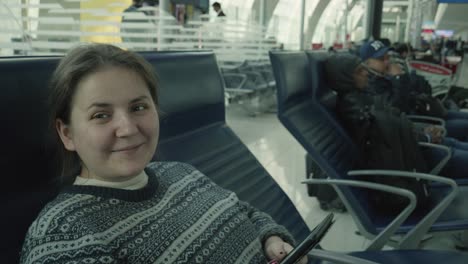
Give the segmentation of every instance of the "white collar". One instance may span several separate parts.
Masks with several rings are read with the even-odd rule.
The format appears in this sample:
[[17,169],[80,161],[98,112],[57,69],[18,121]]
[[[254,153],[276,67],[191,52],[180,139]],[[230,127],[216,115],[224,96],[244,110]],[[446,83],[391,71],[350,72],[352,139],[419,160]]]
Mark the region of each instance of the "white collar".
[[148,182],[148,176],[144,170],[138,175],[128,180],[121,182],[114,182],[106,181],[95,179],[84,178],[79,176],[77,176],[75,180],[74,185],[78,185],[95,186],[112,188],[128,190],[135,190],[140,189],[146,186]]

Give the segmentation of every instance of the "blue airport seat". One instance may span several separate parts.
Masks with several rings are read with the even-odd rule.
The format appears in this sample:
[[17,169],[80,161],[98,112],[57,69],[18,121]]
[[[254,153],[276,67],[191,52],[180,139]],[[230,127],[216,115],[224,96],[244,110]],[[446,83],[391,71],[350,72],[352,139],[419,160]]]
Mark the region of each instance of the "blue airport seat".
[[0,109],[3,113],[0,118],[2,129],[0,130],[2,141],[0,152],[3,181],[1,186],[2,216],[0,220],[0,225],[2,238],[0,242],[1,263],[18,263],[20,251],[27,229],[45,204],[57,194],[57,180],[59,173],[56,168],[54,149],[48,128],[48,111],[46,105],[48,80],[56,66],[59,58],[24,58],[16,57],[0,59],[0,78],[1,82]]
[[468,262],[468,254],[464,253],[449,251],[427,250],[388,250],[386,251],[371,251],[355,252],[350,254],[350,255],[376,262],[382,264],[392,264],[396,263],[401,264],[411,264],[420,263],[429,264],[433,263],[456,264],[463,264]]
[[272,70],[271,65],[269,61],[263,61],[261,60],[257,61],[253,60],[249,60],[245,62],[247,64],[251,71],[262,73],[261,74],[267,83],[269,87],[271,87],[275,88],[275,83],[274,76]]
[[[214,55],[208,52],[188,52],[163,56],[155,55],[145,57],[155,68],[160,78],[160,105],[162,112],[160,142],[154,159],[161,160],[173,160],[182,161],[193,165],[211,178],[218,184],[228,189],[235,191],[242,200],[247,201],[261,210],[269,213],[278,222],[284,225],[291,231],[299,242],[309,233],[307,228],[291,202],[268,173],[240,140],[226,124],[222,80]],[[311,257],[309,263],[323,263]],[[364,254],[360,257],[365,259],[375,257]]]
[[[194,165],[220,185],[236,192],[239,197],[271,215],[277,222],[286,226],[299,242],[306,237],[310,231],[290,200],[247,148],[225,123],[224,94],[221,76],[213,52],[162,52],[142,54],[156,69],[161,85],[159,91],[162,116],[160,124],[160,143],[155,157],[159,160],[182,161]],[[3,177],[2,192],[2,206],[0,251],[2,263],[17,263],[22,245],[27,229],[44,205],[55,197],[58,191],[60,173],[56,168],[54,146],[48,127],[48,112],[46,103],[49,79],[58,62],[59,57],[15,57],[0,59],[0,78],[2,85],[0,109],[5,113],[1,116],[2,127],[0,136],[4,139],[1,150]]]
[[[239,91],[243,88],[247,81],[247,77],[245,74],[235,73],[222,73],[226,89],[234,89]],[[246,93],[252,92],[250,91],[243,91]]]
[[225,92],[228,94],[229,102],[234,103],[239,102],[250,116],[256,116],[258,113],[271,111],[272,108],[276,108],[273,102],[276,88],[274,78],[271,70],[271,66],[262,61],[245,61],[243,64],[237,67],[228,69],[223,67],[222,74],[225,84]]
[[[323,61],[327,55],[318,55],[312,59],[309,66],[309,59],[304,52],[271,52],[270,55],[276,80],[278,95],[278,116],[280,121],[305,149],[332,180],[314,180],[318,183],[328,184],[334,180],[345,180],[337,186],[337,191],[356,222],[360,232],[370,239],[375,239],[368,249],[380,249],[388,240],[393,233],[410,233],[401,244],[401,248],[416,248],[421,238],[426,232],[464,230],[468,229],[468,210],[462,201],[468,201],[468,190],[460,186],[458,195],[456,195],[457,186],[451,179],[442,179],[451,184],[451,188],[437,186],[432,189],[434,204],[441,202],[449,208],[438,207],[439,211],[430,215],[433,219],[427,219],[426,212],[417,211],[409,215],[414,208],[408,208],[399,217],[398,221],[405,221],[401,226],[392,222],[396,217],[379,214],[372,210],[366,199],[366,191],[360,188],[351,188],[345,185],[351,182],[362,185],[366,184],[349,175],[354,160],[360,156],[357,148],[338,121],[334,112],[335,97],[333,92],[325,86],[323,67]],[[415,224],[419,233],[415,234],[408,231],[414,231]],[[385,232],[384,237],[378,236],[381,232]],[[404,190],[405,195],[410,193]],[[392,223],[391,229],[387,227]]]
[[223,81],[214,54],[207,52],[181,52],[181,53],[161,55],[157,54],[151,55],[145,57],[155,68],[160,80],[160,107],[162,112],[160,141],[155,158],[161,160],[181,161],[193,165],[212,179],[221,186],[237,193],[241,200],[247,201],[257,208],[268,213],[279,223],[284,225],[299,242],[308,235],[308,229],[291,201],[248,149],[225,123],[225,115]]
[[[315,261],[311,263],[324,264],[336,263],[345,264],[369,264],[373,263],[386,264],[413,264],[417,263],[434,264],[442,263],[451,264],[466,264],[468,259],[468,254],[459,252],[434,250],[396,250],[374,251],[351,252],[346,255],[339,253],[314,249],[309,253],[309,258]],[[318,262],[317,259],[323,260]]]

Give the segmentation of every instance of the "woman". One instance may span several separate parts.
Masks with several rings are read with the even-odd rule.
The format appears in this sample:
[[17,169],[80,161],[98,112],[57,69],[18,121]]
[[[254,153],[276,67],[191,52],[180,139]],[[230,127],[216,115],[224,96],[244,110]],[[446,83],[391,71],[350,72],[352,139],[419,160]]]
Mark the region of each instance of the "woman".
[[278,225],[266,214],[239,200],[235,194],[216,185],[207,177],[189,165],[175,162],[150,163],[157,146],[159,131],[157,82],[150,65],[137,55],[110,45],[94,44],[77,47],[69,52],[61,61],[52,77],[50,99],[51,120],[54,124],[58,142],[63,153],[63,175],[75,175],[72,185],[66,186],[56,198],[44,208],[29,229],[23,248],[21,263],[58,263],[79,262],[114,263],[263,263],[272,259],[280,260],[292,249],[293,239],[284,227]]

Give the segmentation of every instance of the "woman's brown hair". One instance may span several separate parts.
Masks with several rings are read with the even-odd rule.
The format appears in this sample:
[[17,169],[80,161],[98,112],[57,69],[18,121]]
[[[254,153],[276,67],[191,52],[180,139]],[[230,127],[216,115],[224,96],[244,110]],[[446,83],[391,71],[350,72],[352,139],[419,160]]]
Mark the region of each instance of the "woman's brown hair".
[[65,180],[74,176],[79,172],[80,166],[80,160],[76,152],[72,152],[65,149],[56,130],[55,126],[56,120],[60,119],[65,124],[70,124],[71,107],[76,90],[79,83],[83,78],[100,70],[105,67],[113,66],[125,68],[133,71],[139,75],[146,83],[157,110],[158,102],[158,97],[157,92],[158,82],[152,66],[143,58],[137,54],[109,44],[86,44],[75,47],[71,50],[62,58],[52,76],[50,84],[50,89],[48,105],[49,107],[49,118],[50,124],[58,150],[59,166],[59,172]]

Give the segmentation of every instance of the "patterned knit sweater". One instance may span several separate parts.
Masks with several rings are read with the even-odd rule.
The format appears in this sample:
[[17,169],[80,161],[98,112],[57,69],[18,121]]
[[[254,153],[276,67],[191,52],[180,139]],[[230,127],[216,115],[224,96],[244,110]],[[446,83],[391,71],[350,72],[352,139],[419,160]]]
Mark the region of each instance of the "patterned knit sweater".
[[276,235],[292,245],[294,240],[284,227],[277,225],[268,215],[257,210],[247,203],[239,201],[235,194],[218,186],[200,172],[189,165],[175,162],[150,163],[145,170],[149,177],[148,185],[138,190],[129,190],[92,186],[69,186],[44,208],[29,229],[22,251],[21,263],[217,263],[267,263],[261,246],[269,236]]

